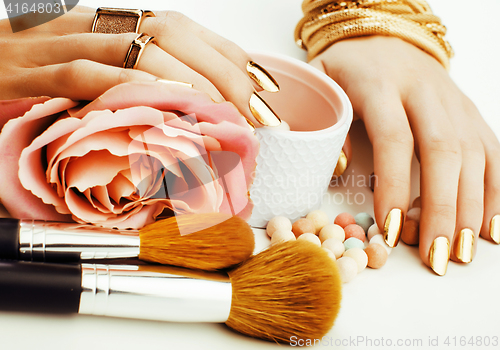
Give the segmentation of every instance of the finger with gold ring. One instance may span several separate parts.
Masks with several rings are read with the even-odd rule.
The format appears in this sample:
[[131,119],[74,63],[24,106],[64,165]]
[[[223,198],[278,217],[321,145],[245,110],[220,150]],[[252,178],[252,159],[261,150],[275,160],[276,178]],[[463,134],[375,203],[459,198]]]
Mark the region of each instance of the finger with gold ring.
[[127,54],[124,62],[123,67],[127,69],[136,69],[140,58],[145,48],[148,43],[153,42],[154,44],[154,37],[148,35],[142,32],[131,44]]

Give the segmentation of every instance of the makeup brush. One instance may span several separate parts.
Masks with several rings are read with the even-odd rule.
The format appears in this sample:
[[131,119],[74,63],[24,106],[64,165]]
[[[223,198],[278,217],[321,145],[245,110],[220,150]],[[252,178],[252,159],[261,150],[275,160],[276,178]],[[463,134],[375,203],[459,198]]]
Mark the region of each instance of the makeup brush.
[[196,271],[157,265],[132,266],[83,264],[73,265],[16,261],[0,261],[0,310],[38,312],[74,313],[178,322],[225,322],[230,328],[247,335],[272,341],[289,342],[291,337],[298,339],[319,339],[329,331],[339,310],[341,295],[341,282],[335,263],[324,250],[307,241],[293,241],[274,246],[250,258],[227,275],[213,272]]
[[254,234],[249,225],[240,217],[219,213],[208,214],[185,214],[154,222],[137,231],[121,231],[88,225],[12,219],[0,219],[0,259],[54,262],[71,262],[101,259],[139,257],[140,260],[209,271],[231,267],[245,260],[254,252]]

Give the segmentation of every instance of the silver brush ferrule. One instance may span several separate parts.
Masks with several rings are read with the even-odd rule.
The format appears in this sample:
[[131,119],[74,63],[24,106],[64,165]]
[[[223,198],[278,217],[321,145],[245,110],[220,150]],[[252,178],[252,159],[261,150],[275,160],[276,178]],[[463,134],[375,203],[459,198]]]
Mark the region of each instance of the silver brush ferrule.
[[66,256],[70,255],[77,260],[138,257],[140,250],[140,240],[138,231],[121,231],[97,227],[89,225],[49,222],[29,220],[21,220],[19,231],[19,247],[20,259],[30,261],[53,261]]
[[147,266],[82,264],[82,277],[81,281],[82,291],[80,300],[79,313],[83,314],[177,322],[214,322],[221,323],[226,322],[230,314],[232,293],[232,287],[228,277],[216,273],[196,272],[185,269],[153,265]]

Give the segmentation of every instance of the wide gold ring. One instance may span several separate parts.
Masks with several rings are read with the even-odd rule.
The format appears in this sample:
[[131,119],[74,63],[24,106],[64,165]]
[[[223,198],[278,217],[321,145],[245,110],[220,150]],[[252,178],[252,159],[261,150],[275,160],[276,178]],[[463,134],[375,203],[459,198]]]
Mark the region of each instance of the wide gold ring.
[[155,17],[155,12],[144,10],[130,9],[108,8],[102,7],[97,9],[93,22],[91,32],[96,33],[117,34],[133,32],[134,33],[139,33],[139,28],[143,19],[147,17]]
[[148,43],[153,42],[154,44],[154,37],[148,35],[142,32],[139,36],[137,36],[131,44],[127,54],[125,58],[123,67],[127,69],[136,69],[140,58],[145,48]]

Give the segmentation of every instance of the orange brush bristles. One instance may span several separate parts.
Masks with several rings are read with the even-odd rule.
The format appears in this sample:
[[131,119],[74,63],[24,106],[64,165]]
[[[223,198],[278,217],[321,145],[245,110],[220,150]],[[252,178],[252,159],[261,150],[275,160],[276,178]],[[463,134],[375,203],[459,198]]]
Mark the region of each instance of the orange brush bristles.
[[[209,271],[227,268],[240,263],[248,258],[253,252],[255,243],[253,232],[248,224],[241,218],[219,213],[211,213],[209,214],[188,214],[180,215],[153,223],[140,230],[140,259],[147,261]],[[180,233],[193,232],[188,234]]]
[[303,241],[292,241],[273,246],[264,252],[252,257],[234,270],[229,273],[233,290],[231,310],[227,325],[240,333],[269,340],[290,343],[293,336],[297,339],[321,339],[331,328],[340,308],[341,292],[341,280],[335,263],[324,250],[309,242]]

